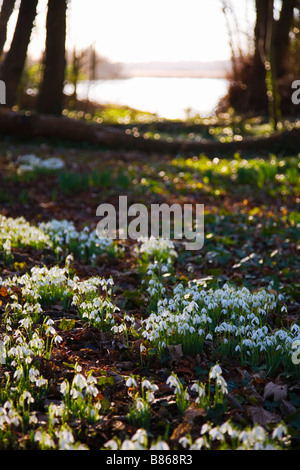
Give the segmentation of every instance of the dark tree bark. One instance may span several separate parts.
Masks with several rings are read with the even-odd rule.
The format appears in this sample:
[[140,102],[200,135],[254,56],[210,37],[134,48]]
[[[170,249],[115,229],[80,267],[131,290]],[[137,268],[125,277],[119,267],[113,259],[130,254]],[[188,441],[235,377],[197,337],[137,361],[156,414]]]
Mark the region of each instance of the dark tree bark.
[[268,0],[269,4],[268,13],[267,34],[265,44],[265,52],[266,58],[265,62],[266,78],[267,93],[269,104],[269,117],[274,128],[276,131],[280,118],[280,98],[278,90],[278,80],[276,62],[276,50],[275,52],[274,29],[275,24],[274,19],[274,0]]
[[7,37],[7,28],[8,22],[14,9],[15,3],[16,0],[3,0],[3,2],[0,15],[0,57],[2,56],[4,47]]
[[290,42],[290,36],[289,36],[293,22],[294,15],[293,14],[298,1],[295,0],[283,0],[282,7],[279,20],[276,22],[274,43],[275,55],[277,74],[278,78],[284,77],[288,71],[289,50]]
[[66,22],[67,0],[48,0],[47,26],[46,49],[44,75],[39,95],[37,108],[38,112],[46,114],[61,115],[63,107],[63,91],[65,75],[66,61],[66,52],[65,48],[66,36]]
[[22,0],[20,7],[19,14],[14,34],[10,49],[5,58],[0,73],[0,79],[4,81],[6,85],[6,101],[8,106],[11,107],[15,104],[17,95],[18,88],[24,68],[32,30],[37,11],[38,0]]
[[108,148],[136,151],[140,151],[151,154],[162,154],[171,158],[175,155],[182,152],[193,155],[203,153],[213,158],[217,154],[232,155],[237,152],[241,152],[245,158],[262,151],[268,159],[270,152],[277,153],[281,152],[286,155],[298,152],[300,144],[300,129],[296,128],[290,131],[272,133],[271,137],[246,138],[241,141],[226,142],[226,143],[203,140],[199,142],[183,141],[178,142],[174,141],[146,139],[142,136],[136,137],[126,134],[124,129],[119,129],[101,124],[88,123],[84,121],[61,117],[37,114],[25,115],[0,108],[0,135],[14,135],[26,139],[37,137],[59,139],[92,144]]
[[292,54],[290,33],[292,29],[295,9],[300,9],[300,0],[281,0],[279,20],[275,20],[273,11],[274,1],[268,0],[255,0],[256,18],[254,33],[254,51],[253,56],[246,59],[241,58],[238,74],[232,76],[232,82],[229,88],[227,103],[239,113],[251,113],[267,115],[271,113],[275,126],[280,112],[294,114],[295,110],[290,107],[290,84],[293,79],[291,72],[295,66],[295,50]]

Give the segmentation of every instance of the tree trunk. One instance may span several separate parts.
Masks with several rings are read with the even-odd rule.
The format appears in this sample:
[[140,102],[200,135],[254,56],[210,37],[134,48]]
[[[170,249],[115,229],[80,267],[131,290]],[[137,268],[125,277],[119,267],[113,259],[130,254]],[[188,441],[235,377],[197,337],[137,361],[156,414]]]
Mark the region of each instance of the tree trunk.
[[10,49],[5,58],[0,73],[0,78],[6,83],[6,102],[9,107],[12,107],[16,102],[17,92],[18,88],[24,68],[27,54],[27,51],[36,14],[38,0],[22,0],[20,7],[19,14],[14,34]]
[[66,52],[65,48],[66,36],[66,22],[67,0],[48,0],[47,27],[46,50],[44,74],[37,105],[38,112],[46,114],[61,115],[63,108],[63,91],[65,75],[66,61]]
[[61,139],[76,142],[82,142],[113,149],[126,150],[151,154],[162,154],[166,157],[172,158],[179,153],[190,155],[204,153],[212,158],[219,154],[231,156],[237,152],[241,152],[245,158],[262,151],[267,158],[271,152],[277,153],[281,152],[286,155],[297,153],[300,145],[300,129],[296,128],[290,131],[272,133],[271,137],[246,138],[241,141],[225,142],[214,142],[203,140],[199,142],[183,141],[174,141],[146,139],[142,136],[136,137],[126,134],[124,129],[119,129],[101,124],[88,123],[84,121],[47,115],[33,114],[26,116],[10,110],[8,111],[0,108],[0,135],[12,135],[27,139],[38,137],[49,139]]
[[16,0],[3,0],[3,2],[0,15],[0,57],[2,56],[4,47],[7,37],[7,28],[8,22],[14,9],[15,3]]
[[249,93],[250,93],[249,101],[254,109],[260,112],[267,113],[268,107],[266,80],[265,60],[266,62],[265,50],[267,34],[267,28],[269,13],[269,0],[256,0],[256,11],[255,40],[255,49],[253,61],[253,67],[252,71],[253,75],[251,81]]
[[274,44],[274,0],[268,0],[269,3],[268,14],[267,33],[265,43],[265,50],[266,58],[265,62],[266,76],[266,81],[267,93],[269,105],[269,117],[274,129],[276,130],[279,122],[280,116],[280,99],[278,89],[277,75],[276,58]]
[[290,33],[293,21],[294,15],[294,9],[296,6],[296,0],[283,0],[282,7],[279,20],[276,22],[275,33],[274,46],[276,53],[276,57],[275,55],[277,74],[278,78],[284,77],[288,71],[289,48],[290,42]]

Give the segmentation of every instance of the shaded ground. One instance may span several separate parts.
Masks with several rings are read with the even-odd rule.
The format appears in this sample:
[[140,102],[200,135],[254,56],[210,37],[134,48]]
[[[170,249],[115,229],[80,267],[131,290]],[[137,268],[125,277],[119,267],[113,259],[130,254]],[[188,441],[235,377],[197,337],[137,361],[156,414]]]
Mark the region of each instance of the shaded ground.
[[[13,218],[22,216],[33,224],[53,219],[71,219],[79,230],[86,225],[93,231],[97,224],[96,209],[100,203],[107,202],[117,205],[119,195],[128,195],[128,203],[205,203],[205,244],[201,252],[185,252],[181,243],[175,244],[179,255],[175,265],[175,273],[169,280],[170,287],[179,280],[185,283],[196,278],[206,287],[215,287],[229,282],[255,290],[273,283],[274,290],[284,296],[288,311],[268,320],[274,328],[286,327],[299,320],[300,306],[299,208],[300,196],[299,156],[271,156],[262,160],[258,154],[247,162],[236,155],[234,163],[217,154],[212,161],[202,156],[187,158],[183,155],[168,155],[166,159],[134,152],[116,152],[82,146],[77,148],[63,143],[56,145],[41,142],[23,143],[8,140],[0,144],[0,190],[1,214]],[[108,440],[118,435],[123,441],[126,436],[132,436],[138,427],[129,423],[126,417],[128,406],[126,378],[132,374],[150,378],[159,385],[159,392],[152,407],[150,428],[153,437],[164,436],[171,445],[176,447],[180,437],[190,434],[194,439],[198,437],[201,425],[208,421],[218,424],[230,418],[241,427],[258,423],[267,427],[283,420],[289,425],[293,436],[292,446],[299,449],[300,411],[300,388],[299,377],[291,376],[280,365],[273,376],[267,376],[265,367],[260,365],[254,370],[234,359],[219,358],[225,378],[230,386],[230,394],[224,406],[207,413],[195,413],[190,420],[178,413],[173,392],[164,384],[172,369],[187,385],[198,378],[207,381],[209,368],[216,360],[208,349],[194,357],[166,358],[162,364],[154,354],[146,356],[141,364],[140,351],[141,338],[130,336],[128,345],[121,337],[117,342],[111,334],[89,326],[78,317],[74,309],[63,312],[59,305],[52,305],[46,312],[59,328],[62,318],[75,321],[70,331],[60,330],[63,341],[53,352],[50,359],[41,362],[41,373],[52,382],[44,402],[37,410],[39,422],[43,422],[46,403],[59,401],[60,395],[57,386],[63,379],[73,377],[74,371],[67,365],[79,363],[84,372],[92,371],[101,381],[100,393],[105,412],[100,421],[95,424],[74,420],[71,425],[77,440],[87,444],[90,449],[99,449]],[[99,257],[95,265],[85,264],[76,259],[73,268],[81,279],[97,276],[114,278],[114,300],[120,309],[119,316],[132,315],[138,320],[145,318],[149,313],[134,250],[135,244],[131,241],[120,241],[119,246],[124,250],[122,255],[115,257],[104,254]],[[27,272],[34,266],[54,266],[57,262],[55,255],[47,252],[23,248],[13,251],[14,261],[8,264],[1,251],[0,256],[1,274],[3,278]],[[65,163],[65,169],[58,172],[37,172],[18,174],[17,157],[31,153],[44,157],[61,157]],[[266,386],[271,383],[285,387],[287,392],[278,399],[272,395],[265,398]],[[2,292],[0,311],[3,316],[6,302],[6,293]],[[23,436],[24,448],[29,437]]]

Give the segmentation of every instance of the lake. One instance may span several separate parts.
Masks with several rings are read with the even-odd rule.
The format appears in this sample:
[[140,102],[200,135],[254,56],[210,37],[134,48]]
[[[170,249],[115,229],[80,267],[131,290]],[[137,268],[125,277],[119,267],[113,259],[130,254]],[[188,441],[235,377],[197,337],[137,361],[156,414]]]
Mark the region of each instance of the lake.
[[[220,99],[226,95],[228,84],[227,79],[211,78],[171,78],[135,77],[133,78],[109,80],[99,80],[92,82],[89,87],[88,82],[81,82],[78,87],[78,99],[88,99],[104,104],[125,105],[137,109],[153,113],[157,113],[160,117],[171,119],[185,119],[187,115],[186,109],[190,109],[193,114],[197,113],[204,117],[212,114]],[[66,92],[71,92],[72,88],[66,87]]]

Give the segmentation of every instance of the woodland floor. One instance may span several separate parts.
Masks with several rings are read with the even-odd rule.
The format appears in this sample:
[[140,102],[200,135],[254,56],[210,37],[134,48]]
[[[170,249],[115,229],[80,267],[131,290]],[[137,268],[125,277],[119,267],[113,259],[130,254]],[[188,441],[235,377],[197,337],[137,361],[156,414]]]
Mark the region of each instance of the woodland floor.
[[[180,243],[175,243],[178,254],[174,273],[167,281],[169,287],[180,281],[185,284],[197,278],[202,286],[215,288],[227,282],[254,290],[267,287],[273,280],[273,289],[284,296],[287,312],[274,315],[269,321],[273,328],[287,327],[299,319],[300,307],[299,204],[300,198],[299,155],[255,155],[247,157],[249,165],[239,156],[234,166],[220,154],[208,160],[203,156],[169,155],[165,157],[134,152],[124,152],[56,142],[26,142],[4,139],[0,144],[0,213],[7,217],[23,217],[33,225],[53,219],[73,221],[79,230],[87,225],[93,231],[97,224],[96,210],[100,203],[108,202],[117,205],[119,195],[128,195],[128,203],[200,203],[205,205],[205,244],[200,252],[186,252]],[[103,407],[103,418],[93,425],[78,419],[69,423],[76,438],[93,450],[99,450],[110,439],[131,437],[139,427],[127,421],[129,397],[125,381],[131,375],[149,378],[160,387],[151,409],[150,434],[153,438],[163,437],[171,448],[180,448],[179,438],[190,434],[194,440],[199,437],[199,430],[205,422],[221,424],[229,419],[242,429],[259,423],[266,429],[282,421],[288,425],[292,440],[290,448],[300,448],[300,382],[298,377],[285,371],[281,365],[270,375],[262,363],[255,368],[240,364],[238,358],[215,357],[209,347],[195,357],[165,357],[162,362],[155,354],[146,353],[141,364],[140,355],[141,338],[129,336],[128,344],[120,337],[116,340],[111,333],[94,328],[83,322],[72,308],[65,312],[57,305],[52,305],[44,312],[60,326],[62,318],[74,321],[70,328],[58,330],[63,342],[53,349],[50,360],[42,360],[40,370],[49,383],[47,394],[35,410],[40,426],[45,420],[45,410],[49,402],[59,403],[61,397],[58,386],[65,378],[71,379],[75,371],[69,365],[80,364],[84,375],[93,370],[93,375],[100,379],[99,392]],[[140,321],[150,314],[134,250],[136,242],[123,240],[118,242],[123,251],[119,256],[101,255],[94,265],[75,259],[73,269],[80,279],[97,276],[114,279],[113,301],[120,309],[119,316],[132,315]],[[178,412],[175,394],[165,383],[172,370],[187,385],[198,379],[207,382],[209,370],[217,361],[220,365],[229,388],[229,397],[221,407],[192,415],[190,419]],[[58,260],[53,253],[24,247],[13,250],[13,262],[7,263],[0,251],[0,276],[5,278],[26,273],[34,266],[55,266]],[[63,158],[66,168],[58,172],[36,173],[21,176],[17,174],[15,162],[19,156],[27,154]],[[14,438],[7,444],[0,440],[0,448],[32,448],[29,433],[16,429]],[[266,386],[271,383],[286,390],[280,398],[265,395]],[[0,293],[0,323],[4,313],[8,294],[3,289]],[[0,375],[2,382],[8,367],[2,366]]]

